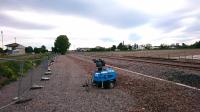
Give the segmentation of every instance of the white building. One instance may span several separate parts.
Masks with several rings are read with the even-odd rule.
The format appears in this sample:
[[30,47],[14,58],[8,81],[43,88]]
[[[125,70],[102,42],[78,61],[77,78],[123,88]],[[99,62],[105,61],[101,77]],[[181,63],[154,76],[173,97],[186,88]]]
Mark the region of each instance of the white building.
[[82,52],[86,52],[90,50],[90,48],[77,48],[77,50],[75,51]]
[[11,55],[24,55],[25,53],[25,47],[24,46],[17,43],[11,43],[13,44],[4,45],[7,47],[8,51],[7,53]]
[[145,46],[143,45],[139,45],[137,49],[138,50],[144,50],[145,48]]

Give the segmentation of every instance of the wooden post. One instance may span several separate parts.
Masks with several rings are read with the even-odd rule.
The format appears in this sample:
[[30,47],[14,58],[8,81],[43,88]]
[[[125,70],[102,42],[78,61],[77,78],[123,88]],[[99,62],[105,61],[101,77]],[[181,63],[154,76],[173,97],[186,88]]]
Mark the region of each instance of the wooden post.
[[193,54],[192,56],[192,63],[193,61]]

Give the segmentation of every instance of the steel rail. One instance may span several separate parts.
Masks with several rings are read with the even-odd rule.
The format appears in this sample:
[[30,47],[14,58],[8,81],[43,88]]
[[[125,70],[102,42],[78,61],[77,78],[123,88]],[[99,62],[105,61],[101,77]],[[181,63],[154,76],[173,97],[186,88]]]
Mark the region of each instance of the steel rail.
[[110,59],[122,60],[127,61],[134,61],[147,63],[156,64],[168,66],[178,67],[181,68],[185,68],[195,70],[200,71],[200,65],[193,65],[189,64],[191,65],[187,64],[180,64],[173,62],[174,63],[169,62],[155,61],[148,60],[136,59],[125,58],[117,57],[111,57],[106,56],[102,57],[99,58],[102,58],[107,59],[105,58]]

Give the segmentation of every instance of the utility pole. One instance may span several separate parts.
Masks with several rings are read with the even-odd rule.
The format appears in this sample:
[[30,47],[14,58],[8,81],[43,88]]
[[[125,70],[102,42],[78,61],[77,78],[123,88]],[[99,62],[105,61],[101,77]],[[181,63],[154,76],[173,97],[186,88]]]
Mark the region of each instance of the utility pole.
[[3,31],[1,29],[2,41],[2,50],[3,48]]
[[16,44],[16,37],[14,37],[15,41]]

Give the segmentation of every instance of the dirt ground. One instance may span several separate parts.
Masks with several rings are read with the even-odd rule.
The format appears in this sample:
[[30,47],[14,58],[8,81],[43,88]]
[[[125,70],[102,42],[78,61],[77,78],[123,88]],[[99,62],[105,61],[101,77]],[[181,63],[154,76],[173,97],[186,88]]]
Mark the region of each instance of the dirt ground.
[[12,105],[2,111],[5,112],[120,112],[131,111],[132,107],[134,107],[135,103],[135,98],[126,92],[118,88],[112,89],[103,89],[94,87],[90,87],[88,92],[82,86],[85,82],[87,78],[88,74],[87,70],[82,65],[78,63],[79,61],[70,57],[66,56],[58,56],[54,64],[51,68],[53,73],[50,77],[50,81],[42,82],[40,83],[46,87],[42,88],[44,89],[28,91],[30,92],[24,98],[34,98],[30,101],[25,103]]

